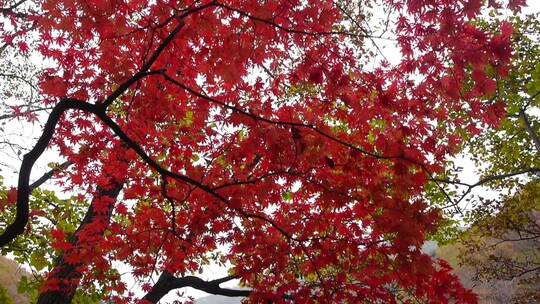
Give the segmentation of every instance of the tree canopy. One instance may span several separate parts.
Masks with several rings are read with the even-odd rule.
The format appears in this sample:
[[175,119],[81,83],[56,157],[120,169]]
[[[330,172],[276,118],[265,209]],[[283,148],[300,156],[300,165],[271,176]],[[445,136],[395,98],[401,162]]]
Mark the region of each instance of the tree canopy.
[[[15,53],[9,60],[36,54],[51,64],[38,74],[38,108],[48,110],[42,133],[22,160],[17,188],[3,189],[0,207],[6,219],[0,238],[3,253],[10,252],[47,272],[35,296],[37,303],[70,303],[77,297],[123,303],[157,303],[168,291],[189,286],[214,294],[245,297],[251,303],[366,303],[379,302],[476,303],[476,296],[462,286],[445,261],[432,259],[419,250],[427,236],[436,232],[442,212],[428,204],[425,193],[431,181],[444,197],[450,198],[435,176],[442,173],[447,157],[457,153],[465,136],[474,136],[480,128],[497,128],[505,114],[505,103],[492,96],[511,70],[511,22],[502,22],[492,31],[472,22],[486,7],[481,1],[386,0],[352,4],[345,1],[119,0],[23,0],[1,1],[0,40]],[[53,164],[49,174],[71,198],[61,199],[29,182],[33,166],[48,146],[58,150],[65,163]],[[230,266],[230,276],[206,281],[197,276],[208,263]],[[134,279],[146,282],[143,297],[130,293],[118,267],[128,266]],[[397,48],[398,60],[379,59],[378,40],[390,40]],[[15,117],[33,119],[34,102],[23,107],[9,107]],[[234,278],[250,289],[233,291],[219,285]],[[525,1],[509,0],[504,6],[518,12]],[[489,1],[488,7],[502,9],[500,1]]]

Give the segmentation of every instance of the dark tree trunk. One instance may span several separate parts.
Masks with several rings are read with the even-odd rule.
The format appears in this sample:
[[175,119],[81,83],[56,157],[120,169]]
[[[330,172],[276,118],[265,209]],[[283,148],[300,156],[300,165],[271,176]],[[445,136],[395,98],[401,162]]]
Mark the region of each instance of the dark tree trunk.
[[[54,268],[44,283],[57,281],[59,284],[59,290],[47,291],[40,294],[38,299],[37,304],[58,304],[71,303],[82,276],[82,269],[86,266],[81,264],[71,264],[65,261],[63,254],[57,258]],[[97,220],[104,220],[108,224],[114,208],[114,204],[110,203],[106,212],[96,212],[94,208],[95,203],[103,199],[108,199],[115,201],[123,186],[123,182],[119,181],[112,181],[107,190],[98,186],[95,196],[92,201],[85,216],[77,230],[69,240],[70,244],[73,246],[71,250],[77,250],[81,246],[78,242],[78,237],[83,230],[89,225],[93,224]],[[95,233],[103,235],[105,227]]]

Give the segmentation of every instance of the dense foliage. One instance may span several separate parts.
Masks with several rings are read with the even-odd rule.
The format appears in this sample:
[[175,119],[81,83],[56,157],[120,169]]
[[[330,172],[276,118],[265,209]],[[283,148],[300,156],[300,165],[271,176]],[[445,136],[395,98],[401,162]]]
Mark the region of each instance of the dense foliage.
[[[6,208],[7,225],[0,237],[4,252],[14,252],[18,246],[34,245],[44,237],[52,242],[35,259],[54,257],[54,263],[39,265],[48,272],[39,290],[38,303],[69,303],[80,290],[119,303],[139,300],[128,292],[117,265],[128,265],[135,279],[143,281],[161,272],[157,282],[145,284],[143,301],[155,303],[170,290],[190,286],[215,294],[247,296],[250,302],[346,303],[385,302],[475,303],[476,297],[462,286],[444,261],[433,260],[419,250],[427,236],[436,231],[440,213],[425,202],[426,183],[441,172],[446,158],[458,151],[464,134],[475,134],[479,127],[496,128],[505,112],[504,102],[483,98],[496,92],[498,80],[507,77],[510,66],[512,25],[502,21],[495,33],[471,23],[484,6],[481,1],[386,0],[351,6],[345,1],[167,1],[121,0],[115,1],[39,0],[2,3],[0,40],[23,55],[33,52],[54,63],[39,76],[39,104],[51,109],[41,136],[22,161],[17,189],[7,190],[1,208]],[[34,191],[28,180],[35,162],[50,144],[68,161],[53,172],[66,193],[77,193],[66,202],[47,192]],[[377,59],[368,46],[388,32],[398,48],[401,59],[394,63]],[[210,263],[230,265],[230,276],[206,282],[193,275]],[[370,15],[362,11],[379,6],[388,16],[380,34],[370,30]],[[251,289],[238,291],[222,288],[218,285],[235,277]],[[525,3],[513,0],[505,4],[516,12]]]
[[[455,200],[460,202],[465,216],[458,226],[467,225],[467,229],[457,234],[457,244],[445,250],[459,249],[459,265],[471,275],[464,275],[472,280],[470,285],[481,286],[486,289],[494,301],[508,303],[528,303],[538,302],[540,298],[540,259],[539,192],[538,183],[540,142],[538,138],[540,124],[538,118],[538,108],[540,100],[540,64],[537,59],[540,55],[540,21],[538,14],[509,18],[513,26],[512,45],[515,50],[509,71],[509,77],[497,80],[497,90],[485,99],[497,99],[504,103],[507,113],[498,128],[484,128],[475,136],[468,136],[463,146],[475,163],[480,177],[478,181],[470,182],[453,178],[449,183],[462,191],[455,192]],[[505,16],[492,12],[486,20],[476,20],[479,26],[491,31],[496,30]],[[486,198],[486,192],[474,192],[481,187],[490,190],[491,196]],[[492,288],[506,283],[505,288]],[[499,197],[492,195],[498,193]]]

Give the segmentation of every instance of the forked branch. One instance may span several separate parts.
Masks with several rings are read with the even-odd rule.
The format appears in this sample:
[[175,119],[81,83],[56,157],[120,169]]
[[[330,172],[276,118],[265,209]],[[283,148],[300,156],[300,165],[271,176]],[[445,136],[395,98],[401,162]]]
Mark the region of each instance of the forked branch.
[[189,287],[203,291],[212,294],[230,297],[246,297],[250,295],[252,291],[246,289],[242,290],[225,288],[220,287],[220,284],[235,279],[235,276],[228,276],[210,281],[205,281],[200,278],[193,276],[182,277],[178,278],[167,272],[163,272],[156,283],[148,293],[142,299],[152,303],[158,303],[159,300],[169,292],[175,289]]

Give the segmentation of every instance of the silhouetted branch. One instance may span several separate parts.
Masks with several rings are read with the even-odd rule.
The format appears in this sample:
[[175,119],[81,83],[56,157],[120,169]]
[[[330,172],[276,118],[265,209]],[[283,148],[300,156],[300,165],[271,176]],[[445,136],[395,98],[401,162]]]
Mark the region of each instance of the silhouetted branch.
[[41,177],[33,183],[29,185],[30,191],[31,191],[39,187],[48,180],[56,173],[62,171],[66,169],[74,163],[70,161],[66,161],[47,172]]
[[[179,23],[168,36],[154,52],[146,64],[135,74],[123,83],[106,98],[103,102],[96,104],[92,104],[79,100],[71,98],[66,98],[60,101],[52,110],[45,124],[42,134],[35,145],[28,153],[24,155],[19,174],[16,210],[16,214],[14,222],[8,225],[5,230],[0,236],[0,248],[13,240],[14,238],[23,233],[25,227],[28,221],[29,211],[29,197],[31,190],[29,183],[30,174],[35,163],[47,147],[54,133],[56,126],[64,112],[69,109],[77,109],[88,113],[92,113],[99,117],[105,123],[113,121],[106,114],[107,107],[120,96],[139,80],[147,76],[161,73],[161,71],[148,71],[151,66],[164,49],[172,40],[184,25],[183,19],[191,14],[213,5],[214,1],[205,5],[188,10],[176,18]],[[120,128],[113,122],[116,127]]]
[[430,179],[431,181],[439,183],[443,183],[462,186],[468,187],[459,198],[457,201],[451,200],[451,204],[450,207],[454,207],[459,208],[459,203],[475,188],[483,185],[487,183],[499,180],[502,180],[507,178],[529,173],[540,173],[540,168],[530,168],[514,172],[496,175],[486,177],[472,184],[463,182],[444,179],[440,179],[434,178]]
[[167,272],[163,272],[156,283],[148,293],[142,299],[148,301],[151,303],[156,303],[169,292],[175,289],[189,287],[203,291],[211,294],[232,297],[246,297],[250,295],[252,291],[250,290],[243,290],[223,288],[219,286],[222,283],[235,279],[235,276],[228,276],[210,281],[206,281],[194,276],[189,276],[178,278]]
[[210,103],[216,104],[222,107],[255,120],[275,125],[294,127],[308,129],[331,141],[332,141],[362,154],[378,159],[387,160],[399,160],[408,162],[417,166],[423,170],[428,176],[430,180],[434,181],[439,189],[445,196],[449,202],[453,202],[449,195],[439,183],[438,181],[434,180],[432,173],[427,169],[426,165],[411,159],[403,155],[385,155],[365,150],[332,135],[311,124],[299,122],[285,121],[278,121],[259,116],[237,107],[231,105],[224,101],[214,98],[196,90],[178,81],[167,74],[165,70],[161,75],[169,82],[185,90],[185,91]]
[[19,18],[23,18],[28,17],[28,15],[24,13],[14,11],[17,8],[25,2],[28,0],[19,0],[19,1],[8,7],[0,8],[0,14],[7,16],[11,15]]
[[435,178],[431,181],[437,181],[442,183],[458,185],[463,186],[470,188],[474,188],[493,181],[500,180],[519,175],[530,173],[536,173],[540,172],[540,168],[530,168],[524,169],[519,171],[508,173],[490,176],[484,178],[472,184],[463,182],[444,179],[439,179]]
[[41,136],[36,144],[28,153],[24,155],[19,174],[17,193],[16,215],[13,223],[7,226],[5,230],[0,236],[0,248],[13,240],[17,236],[23,233],[25,227],[28,221],[29,211],[29,197],[31,190],[29,181],[32,169],[35,163],[47,147],[54,133],[56,125],[65,111],[69,109],[79,109],[88,112],[96,112],[101,109],[95,105],[72,99],[64,99],[57,104],[53,109],[45,125]]

